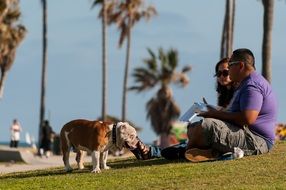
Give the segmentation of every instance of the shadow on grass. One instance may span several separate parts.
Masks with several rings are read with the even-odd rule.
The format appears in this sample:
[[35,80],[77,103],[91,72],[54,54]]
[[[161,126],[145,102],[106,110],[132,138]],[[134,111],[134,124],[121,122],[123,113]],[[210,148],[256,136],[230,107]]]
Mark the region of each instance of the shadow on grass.
[[163,158],[158,158],[160,159],[142,160],[132,159],[128,159],[116,160],[112,162],[112,160],[109,164],[110,167],[111,165],[111,168],[116,169],[127,168],[142,167],[156,165],[161,165],[170,163],[183,162],[185,161],[183,160],[175,160],[173,161],[167,160]]
[[38,177],[48,176],[63,175],[67,175],[76,171],[76,173],[83,173],[87,172],[87,169],[81,170],[73,170],[73,172],[67,172],[62,168],[50,168],[52,169],[35,170],[31,171],[19,172],[14,173],[6,174],[2,176],[0,176],[0,179],[15,178],[19,178],[19,179],[23,178]]
[[[83,173],[90,173],[92,169],[92,167],[91,163],[86,163],[84,169],[82,170],[77,169],[74,165],[73,168],[76,168],[71,172],[66,172],[63,167],[47,169],[45,170],[37,170],[31,171],[21,172],[6,174],[2,176],[0,176],[0,179],[14,178],[23,179],[21,178],[42,177],[47,176],[68,175],[73,175]],[[163,158],[148,160],[138,160],[130,158],[126,158],[128,159],[117,159],[109,161],[108,164],[112,169],[112,170],[126,168],[142,167],[156,165],[162,165],[170,163],[182,162],[186,162],[183,160],[170,161]]]

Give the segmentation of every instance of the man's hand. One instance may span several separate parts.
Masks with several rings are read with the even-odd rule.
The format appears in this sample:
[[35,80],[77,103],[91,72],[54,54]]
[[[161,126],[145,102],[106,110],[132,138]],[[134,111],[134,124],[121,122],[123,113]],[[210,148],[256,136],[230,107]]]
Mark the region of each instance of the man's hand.
[[217,110],[211,106],[208,106],[207,104],[208,111],[204,111],[199,113],[198,116],[200,116],[206,118],[213,118],[220,119],[216,116],[220,115],[220,111]]

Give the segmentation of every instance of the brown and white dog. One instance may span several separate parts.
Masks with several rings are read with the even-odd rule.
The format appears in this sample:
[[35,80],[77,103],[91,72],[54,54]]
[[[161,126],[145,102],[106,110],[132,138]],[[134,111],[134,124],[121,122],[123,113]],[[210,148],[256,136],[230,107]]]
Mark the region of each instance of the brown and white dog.
[[99,173],[103,169],[109,169],[110,167],[106,165],[108,153],[108,150],[113,150],[118,149],[120,150],[127,145],[128,146],[134,146],[138,142],[136,130],[126,122],[120,122],[113,124],[109,122],[95,121],[91,121],[82,119],[78,119],[69,122],[64,125],[60,133],[62,153],[63,153],[63,160],[65,167],[65,171],[71,171],[72,169],[69,162],[69,156],[71,148],[76,152],[76,159],[79,169],[84,169],[83,160],[83,151],[87,151],[91,152],[93,168],[92,172]]

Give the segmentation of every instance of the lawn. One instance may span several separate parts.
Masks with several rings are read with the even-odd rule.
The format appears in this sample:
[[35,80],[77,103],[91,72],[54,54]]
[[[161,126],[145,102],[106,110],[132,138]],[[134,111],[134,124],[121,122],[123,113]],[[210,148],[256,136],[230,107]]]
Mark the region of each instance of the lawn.
[[201,189],[286,189],[286,141],[276,144],[272,152],[264,155],[245,157],[238,160],[222,161],[199,163],[193,163],[185,161],[168,161],[164,159],[157,159],[144,161],[140,161],[133,159],[118,159],[110,161],[109,164],[112,168],[111,170],[106,170],[99,174],[90,173],[91,165],[86,169],[81,171],[75,170],[71,173],[64,173],[63,167],[46,170],[41,170],[25,172],[13,173],[0,176],[0,190],[13,189],[80,189],[107,189],[111,190],[116,189],[120,190],[135,189],[144,189]]

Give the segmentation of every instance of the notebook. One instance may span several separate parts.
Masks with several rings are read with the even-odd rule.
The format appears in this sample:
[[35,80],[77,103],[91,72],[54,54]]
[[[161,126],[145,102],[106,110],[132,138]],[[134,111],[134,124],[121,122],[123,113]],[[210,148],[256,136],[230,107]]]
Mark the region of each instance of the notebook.
[[201,112],[207,111],[208,110],[207,105],[207,104],[199,102],[195,102],[179,119],[179,121],[186,122],[190,122]]

